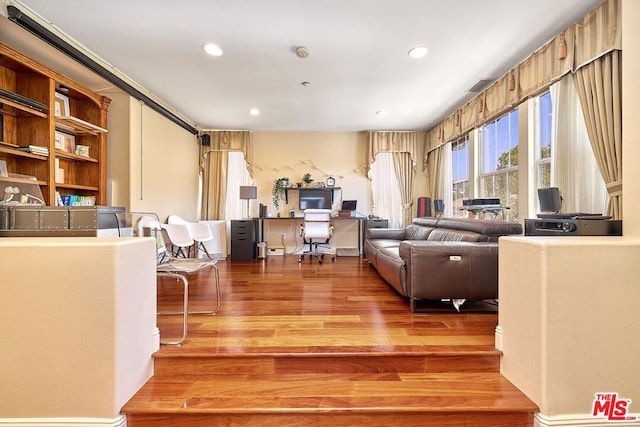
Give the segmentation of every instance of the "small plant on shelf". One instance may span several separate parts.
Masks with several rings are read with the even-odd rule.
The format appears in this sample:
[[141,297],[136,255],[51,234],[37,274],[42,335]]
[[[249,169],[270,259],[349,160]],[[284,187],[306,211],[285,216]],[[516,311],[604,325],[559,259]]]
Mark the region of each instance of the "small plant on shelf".
[[302,180],[307,186],[311,184],[314,181],[310,173],[305,173],[302,178]]
[[281,200],[285,192],[285,189],[290,186],[290,180],[286,177],[282,177],[274,180],[274,184],[272,190],[272,201],[274,206],[276,210],[279,210]]

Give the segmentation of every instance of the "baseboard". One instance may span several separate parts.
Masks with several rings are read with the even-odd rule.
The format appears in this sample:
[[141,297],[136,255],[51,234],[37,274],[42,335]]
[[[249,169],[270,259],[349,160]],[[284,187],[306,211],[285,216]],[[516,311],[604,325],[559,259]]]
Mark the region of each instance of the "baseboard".
[[0,418],[0,427],[127,427],[127,420],[125,415],[119,415],[118,417],[113,419],[95,418],[10,418],[4,419]]
[[615,426],[636,427],[640,426],[640,419],[631,422],[627,421],[623,422],[608,421],[602,417],[594,417],[588,414],[579,414],[552,416],[548,416],[538,413],[534,415],[534,427],[608,427]]
[[153,353],[154,353],[160,350],[160,331],[158,327],[156,326],[153,331],[152,337],[152,341],[153,349],[152,348]]
[[500,325],[497,325],[495,329],[495,336],[494,340],[495,342],[495,346],[498,351],[502,351],[502,329]]
[[357,248],[336,248],[336,256],[341,256],[345,257],[348,256],[352,256],[354,257],[359,256],[359,249]]

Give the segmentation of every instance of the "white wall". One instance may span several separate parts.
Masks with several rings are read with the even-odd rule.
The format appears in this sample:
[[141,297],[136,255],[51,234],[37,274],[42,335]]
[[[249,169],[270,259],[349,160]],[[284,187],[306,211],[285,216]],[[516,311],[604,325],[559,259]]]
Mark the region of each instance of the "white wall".
[[125,238],[58,237],[54,238],[0,238],[0,258],[5,266],[0,283],[0,360],[0,425],[27,425],[27,418],[35,425],[80,425],[84,419],[94,419],[84,425],[117,425],[121,417],[120,409],[152,375],[156,328],[155,244],[153,239]]
[[112,204],[118,206],[125,206],[129,211],[156,212],[162,222],[171,214],[180,215],[186,219],[194,221],[198,219],[199,182],[198,177],[198,146],[196,136],[185,130],[127,95],[112,95],[113,101],[109,111],[108,168],[107,178],[112,187]]
[[[358,212],[364,215],[372,214],[372,198],[370,181],[367,176],[367,132],[254,132],[254,156],[253,177],[258,189],[258,200],[252,201],[250,215],[257,216],[259,203],[266,204],[270,213],[275,216],[276,212],[271,200],[271,192],[274,180],[281,177],[289,177],[293,183],[299,181],[305,173],[309,172],[316,181],[324,182],[328,174],[336,178],[336,187],[341,187],[342,191],[337,193],[337,199],[333,209],[339,209],[339,200],[358,200]],[[420,141],[414,186],[414,199],[427,193],[427,182],[422,170],[422,142],[425,134],[420,133],[418,139]],[[286,213],[291,208],[298,209],[297,192],[293,192],[288,205],[282,205],[281,212]]]
[[112,100],[108,112],[107,120],[109,131],[107,134],[107,203],[111,206],[123,206],[128,207],[130,198],[130,171],[128,166],[130,157],[129,135],[130,133],[130,107],[131,97],[119,91],[109,91],[106,95]]

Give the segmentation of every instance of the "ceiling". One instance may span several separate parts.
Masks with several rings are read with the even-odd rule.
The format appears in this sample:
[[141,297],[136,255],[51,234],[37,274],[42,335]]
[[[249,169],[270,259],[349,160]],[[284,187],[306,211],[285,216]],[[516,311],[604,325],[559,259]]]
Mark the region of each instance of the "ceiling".
[[[163,0],[19,0],[3,0],[20,8],[27,7],[139,84],[200,129],[247,129],[257,131],[316,131],[427,130],[475,95],[467,90],[480,80],[499,78],[549,40],[598,5],[602,0],[193,0],[182,2]],[[106,83],[68,64],[66,72],[95,90],[103,90]],[[225,51],[222,57],[207,56],[201,48],[205,42],[215,42]],[[429,48],[428,56],[420,59],[410,59],[406,53],[417,44]],[[17,26],[3,18],[0,30],[13,32]],[[302,60],[295,53],[295,47],[307,47],[310,55]],[[262,114],[254,117],[247,112],[251,108],[258,108]]]

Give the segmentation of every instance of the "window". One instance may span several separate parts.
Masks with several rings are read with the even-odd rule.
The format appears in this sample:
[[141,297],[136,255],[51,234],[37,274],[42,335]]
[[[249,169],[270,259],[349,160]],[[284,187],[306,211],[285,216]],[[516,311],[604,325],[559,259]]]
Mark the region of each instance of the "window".
[[514,221],[518,221],[518,113],[517,109],[482,127],[480,134],[481,147],[480,178],[480,189],[481,197],[485,198],[494,197],[499,198],[502,205],[509,207],[508,217]]
[[551,186],[551,169],[552,161],[551,152],[553,133],[552,125],[553,109],[552,97],[549,91],[533,99],[534,104],[535,148],[535,153],[536,175],[535,180],[536,188],[547,187]]
[[452,143],[451,149],[452,167],[452,196],[453,216],[460,217],[464,216],[464,211],[462,210],[463,200],[469,198],[469,155],[470,151],[469,146],[469,136],[468,134]]

